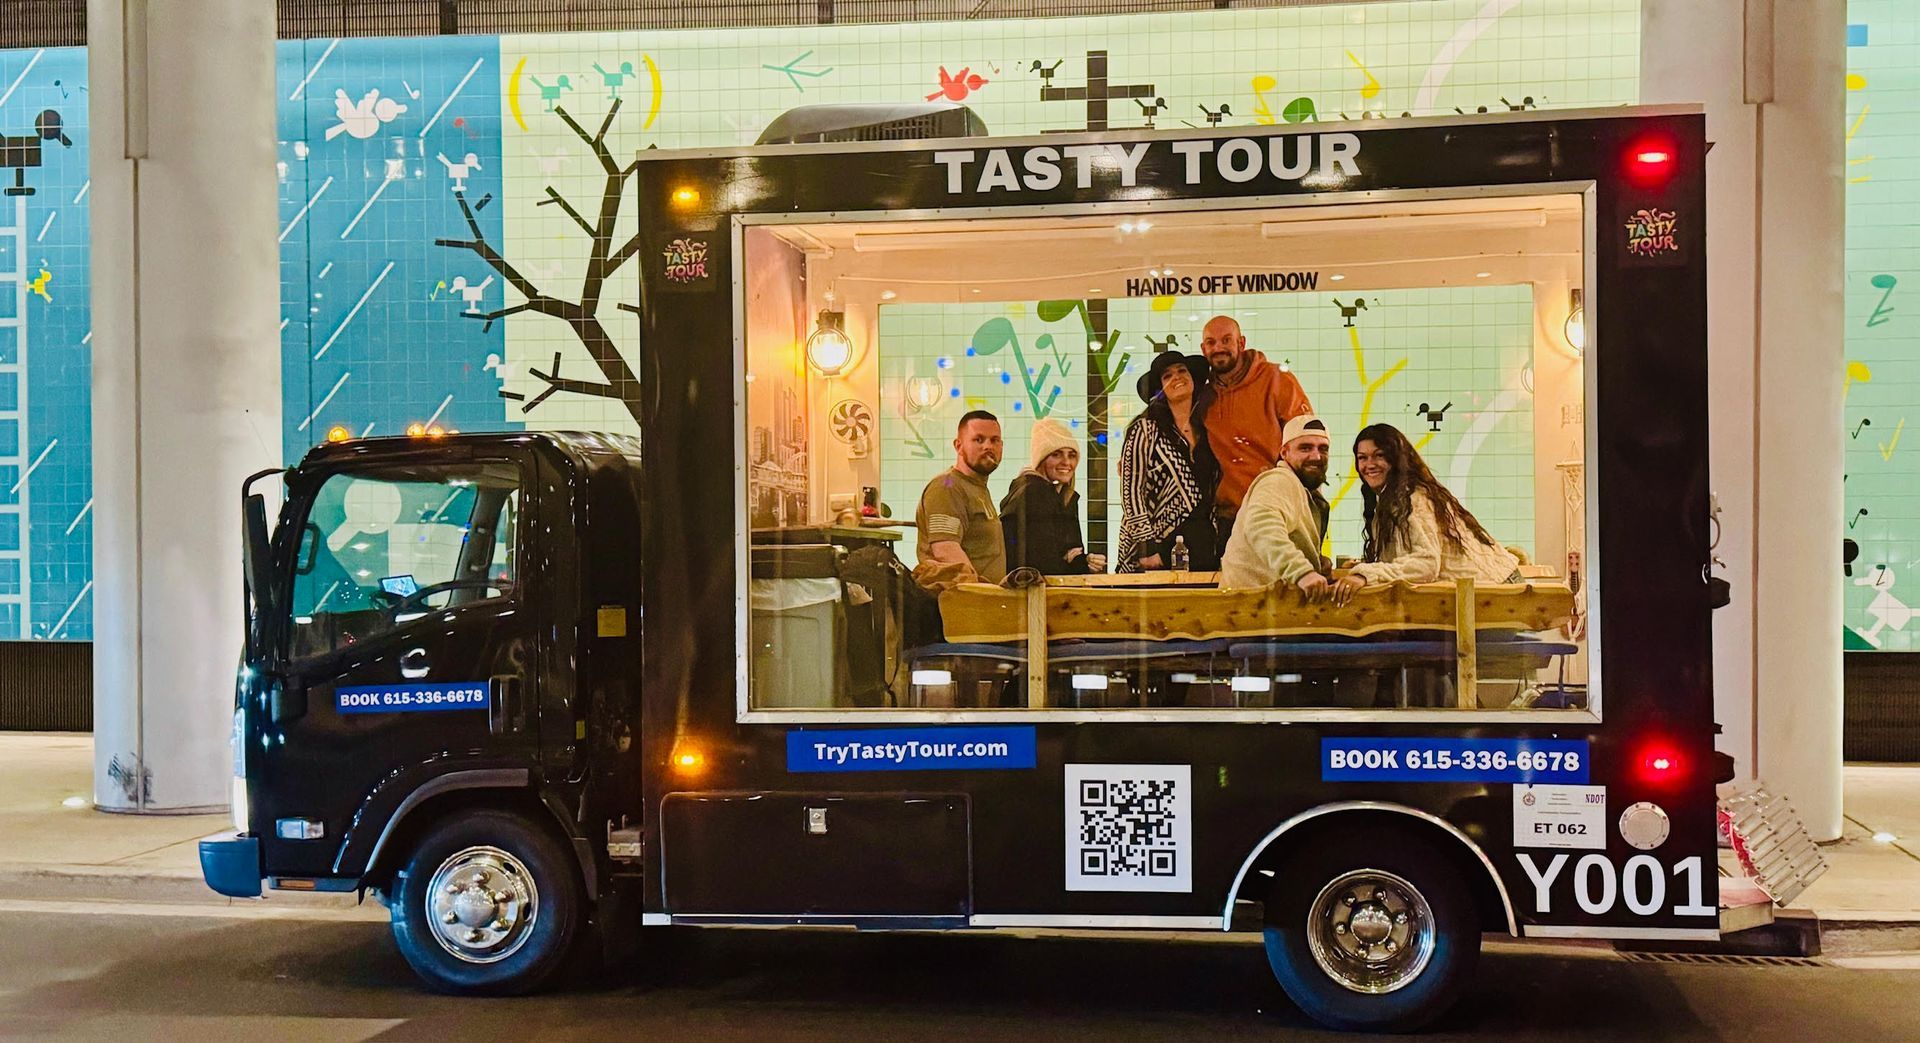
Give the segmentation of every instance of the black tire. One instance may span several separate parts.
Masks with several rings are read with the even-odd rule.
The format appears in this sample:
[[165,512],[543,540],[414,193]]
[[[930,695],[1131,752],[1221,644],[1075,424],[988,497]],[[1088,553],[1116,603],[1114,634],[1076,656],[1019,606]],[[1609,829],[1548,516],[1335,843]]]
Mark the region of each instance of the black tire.
[[[1373,833],[1363,839],[1322,832],[1311,845],[1278,870],[1266,906],[1265,948],[1272,971],[1285,992],[1304,1013],[1327,1027],[1356,1031],[1401,1032],[1419,1029],[1449,1010],[1471,978],[1480,950],[1481,927],[1474,900],[1454,858],[1421,836]],[[1356,986],[1347,985],[1315,955],[1312,936],[1318,932],[1327,961]],[[1432,925],[1431,936],[1411,930],[1424,920]],[[1367,946],[1361,943],[1384,929],[1388,936]],[[1317,906],[1328,918],[1311,924]],[[1362,896],[1357,905],[1344,903],[1349,895]],[[1416,957],[1424,936],[1426,957]],[[1353,952],[1348,946],[1361,946],[1367,953]],[[1386,991],[1363,991],[1362,985]]]
[[[572,853],[552,831],[518,814],[499,810],[466,811],[437,823],[421,838],[394,882],[390,921],[396,944],[414,971],[435,991],[465,995],[515,995],[536,990],[566,961],[583,921],[583,891]],[[491,908],[499,915],[475,924],[476,913]],[[443,932],[440,926],[448,914],[461,918]],[[435,920],[435,898],[443,908]]]

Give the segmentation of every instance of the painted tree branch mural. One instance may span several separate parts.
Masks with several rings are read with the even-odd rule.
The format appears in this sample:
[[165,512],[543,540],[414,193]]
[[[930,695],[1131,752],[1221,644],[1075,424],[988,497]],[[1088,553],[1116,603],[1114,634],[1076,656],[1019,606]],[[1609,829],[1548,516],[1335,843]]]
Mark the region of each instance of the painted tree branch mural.
[[[464,316],[490,326],[494,321],[524,313],[548,316],[569,326],[598,369],[599,380],[562,376],[562,353],[556,352],[548,370],[529,368],[529,374],[546,386],[530,399],[502,388],[501,397],[523,402],[521,413],[530,413],[558,392],[616,400],[624,405],[637,424],[641,420],[642,402],[640,383],[598,314],[608,280],[640,251],[641,238],[638,232],[616,246],[615,236],[628,184],[637,171],[637,163],[618,164],[605,140],[622,104],[616,98],[596,131],[590,134],[561,106],[552,110],[594,154],[604,173],[602,193],[591,221],[553,186],[545,186],[546,198],[535,205],[559,207],[590,238],[586,268],[577,299],[564,299],[543,291],[488,242],[464,193],[457,198],[472,239],[436,239],[436,246],[472,251],[525,299],[522,303]],[[643,283],[641,306],[619,305],[621,309],[641,315],[645,307]]]

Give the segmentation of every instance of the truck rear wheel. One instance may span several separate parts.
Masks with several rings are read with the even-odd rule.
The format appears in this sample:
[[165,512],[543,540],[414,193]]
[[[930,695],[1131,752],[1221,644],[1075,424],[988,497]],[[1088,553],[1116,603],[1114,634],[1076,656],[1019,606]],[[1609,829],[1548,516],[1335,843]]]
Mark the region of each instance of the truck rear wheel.
[[1266,908],[1265,946],[1271,968],[1287,995],[1309,1016],[1330,1027],[1347,1030],[1408,1031],[1422,1027],[1449,1009],[1470,978],[1480,948],[1480,926],[1472,896],[1451,859],[1420,837],[1375,834],[1365,838],[1321,835],[1317,842],[1278,871]]
[[472,995],[519,994],[537,989],[565,961],[582,921],[582,890],[570,852],[551,832],[515,813],[482,809],[439,822],[426,833],[397,877],[390,911],[395,942],[414,970],[435,990]]

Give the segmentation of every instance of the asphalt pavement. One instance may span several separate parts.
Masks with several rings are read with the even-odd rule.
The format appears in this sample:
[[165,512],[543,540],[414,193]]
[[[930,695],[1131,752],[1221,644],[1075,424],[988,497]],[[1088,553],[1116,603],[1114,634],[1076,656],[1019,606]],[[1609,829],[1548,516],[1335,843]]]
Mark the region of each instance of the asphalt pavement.
[[[1279,994],[1256,944],[1147,939],[672,928],[649,934],[649,951],[636,964],[574,976],[556,993],[518,999],[466,1000],[422,992],[393,947],[378,911],[0,900],[0,1038],[109,1040],[436,1040],[633,1038],[655,1040],[1141,1040],[1213,1038],[1356,1038],[1321,1032]],[[1602,950],[1504,944],[1489,948],[1469,996],[1426,1039],[1912,1039],[1920,1019],[1920,958],[1892,955],[1817,961],[1645,961]]]

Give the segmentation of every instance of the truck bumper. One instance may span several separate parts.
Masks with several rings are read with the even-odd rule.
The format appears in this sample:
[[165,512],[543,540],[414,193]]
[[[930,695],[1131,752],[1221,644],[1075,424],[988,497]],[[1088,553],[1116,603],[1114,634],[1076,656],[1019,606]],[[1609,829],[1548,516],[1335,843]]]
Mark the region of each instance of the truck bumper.
[[203,877],[207,885],[217,893],[232,897],[258,897],[262,894],[259,840],[253,836],[228,831],[199,840],[199,854]]

